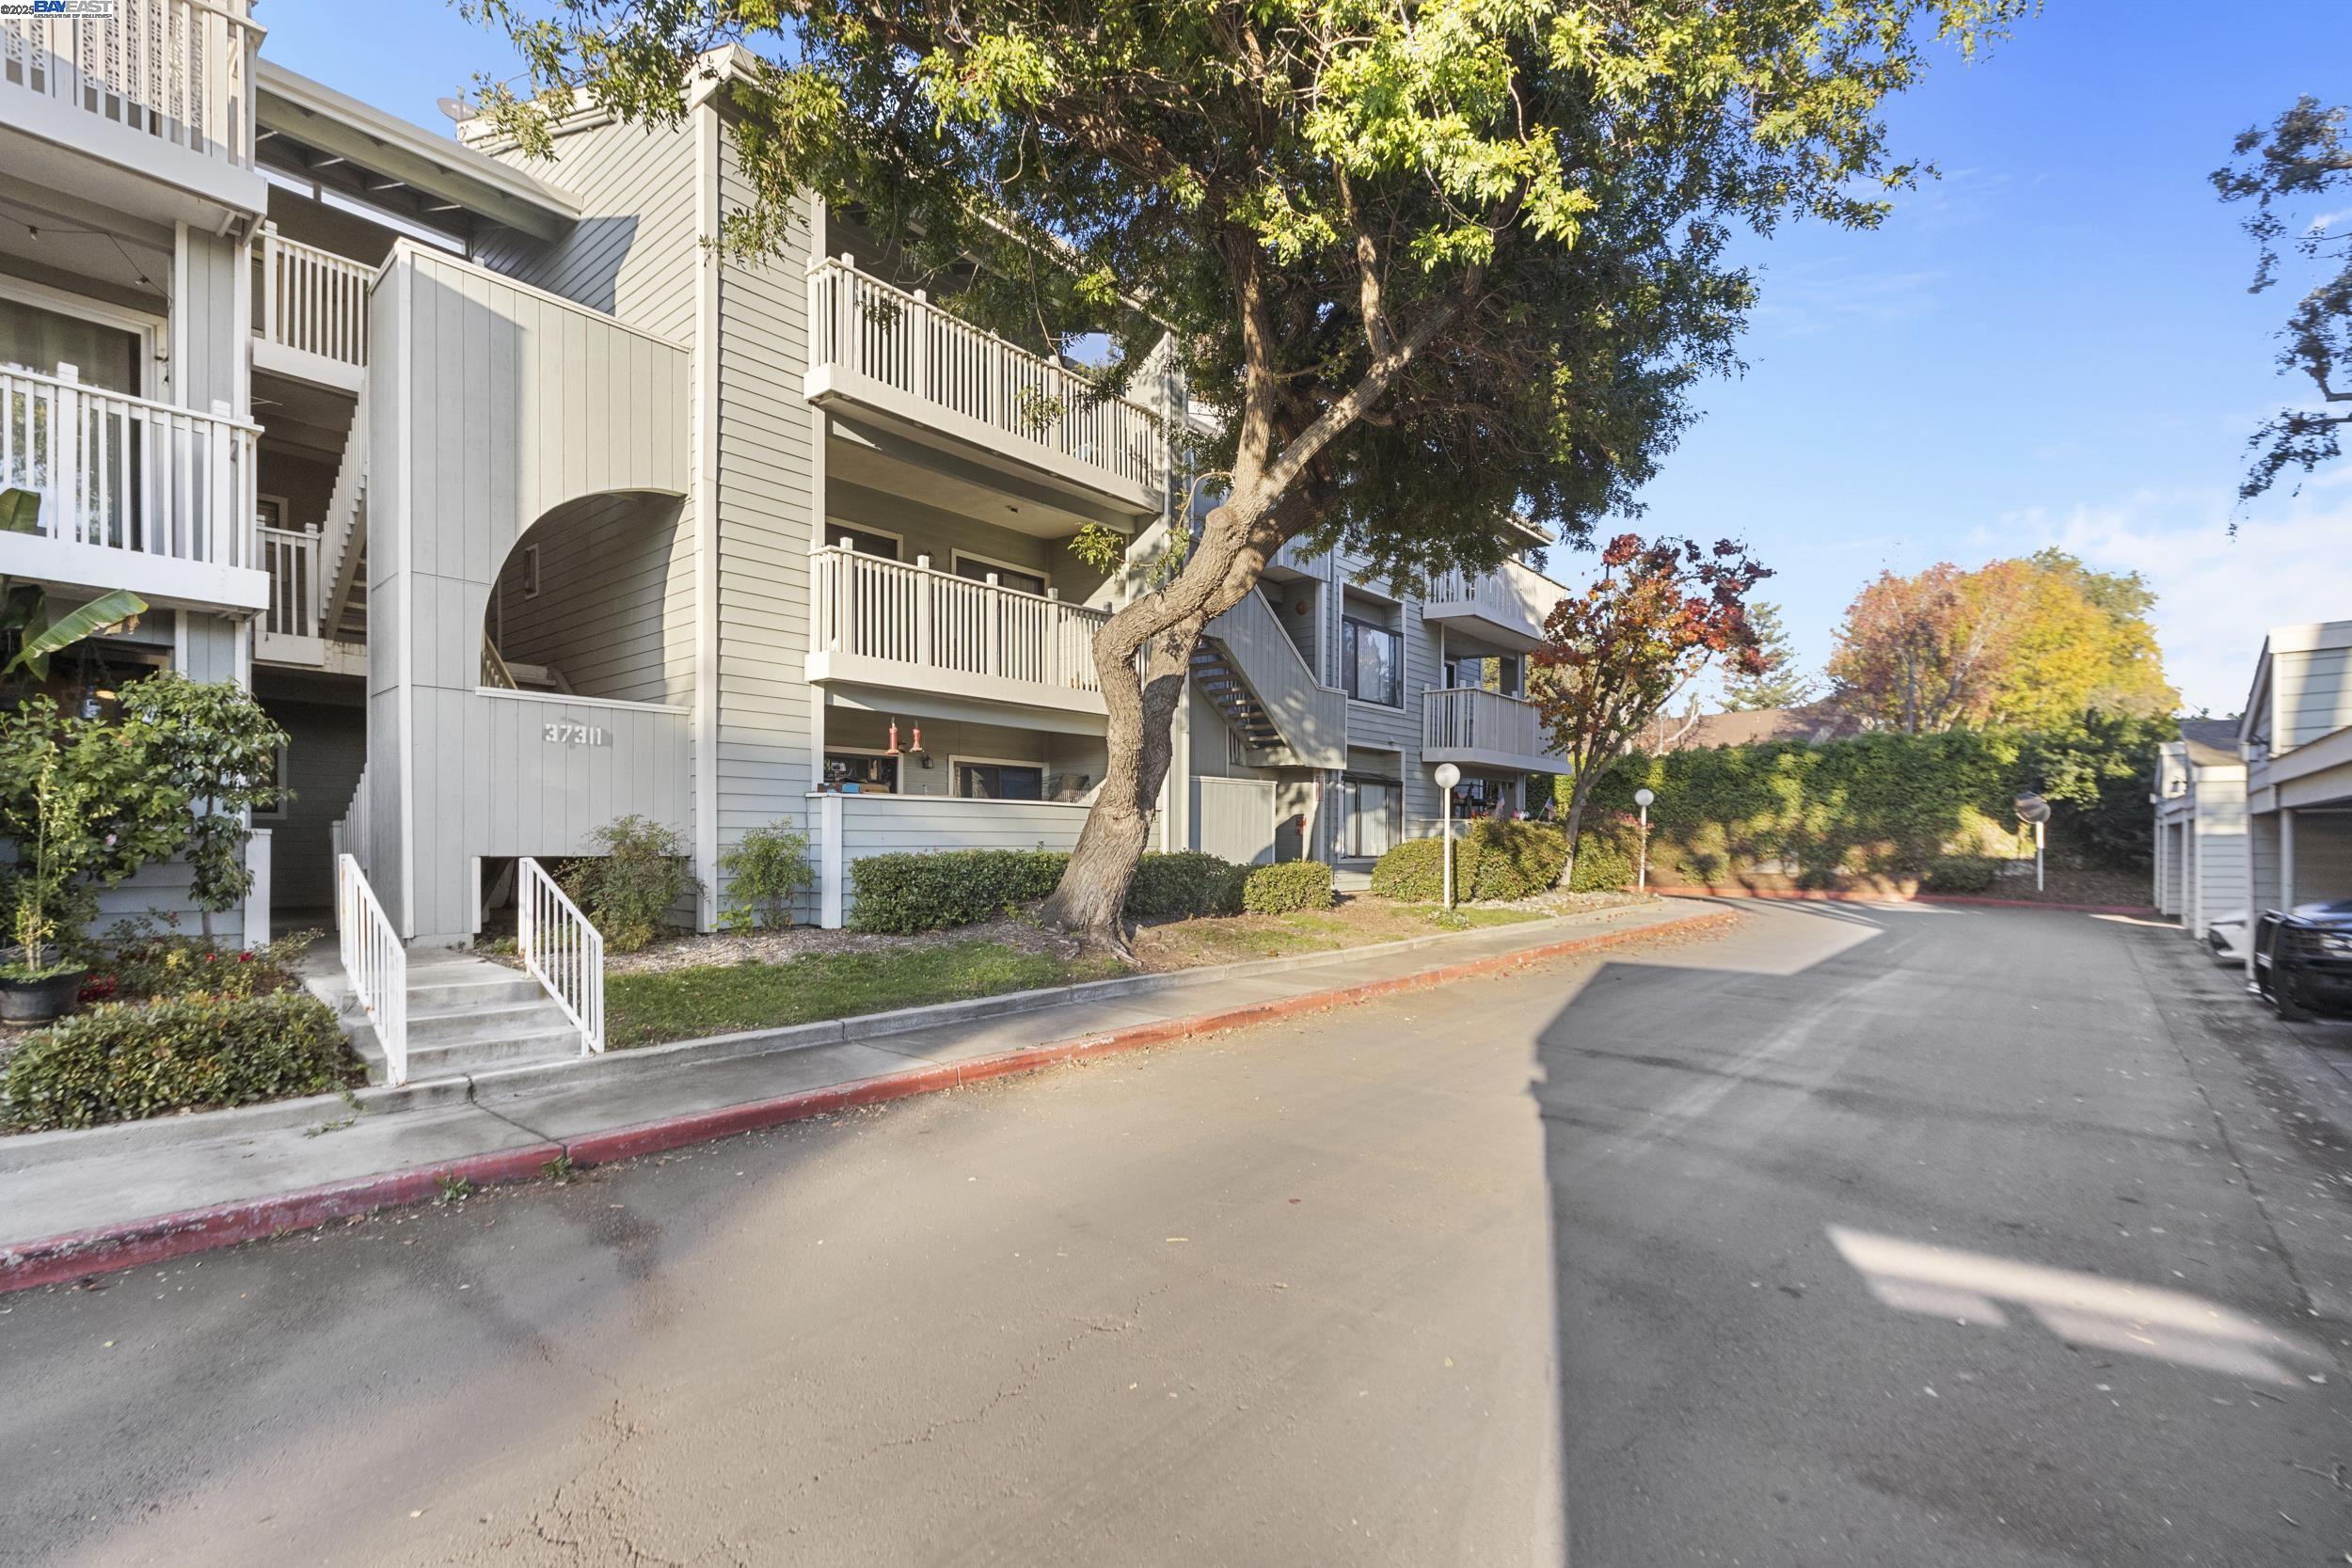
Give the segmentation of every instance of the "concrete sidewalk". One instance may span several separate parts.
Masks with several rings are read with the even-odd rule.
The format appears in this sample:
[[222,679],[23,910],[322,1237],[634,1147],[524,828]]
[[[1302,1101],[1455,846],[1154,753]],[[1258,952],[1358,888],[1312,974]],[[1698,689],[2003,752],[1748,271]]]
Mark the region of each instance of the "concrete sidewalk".
[[1721,908],[1666,900],[1366,949],[1120,980],[592,1058],[393,1091],[368,1091],[353,1104],[337,1096],[76,1132],[0,1137],[0,1291],[122,1268],[433,1196],[444,1181],[461,1177],[476,1185],[530,1178],[559,1159],[584,1165],[1107,1053],[1135,1049],[1651,936],[1702,930],[1738,918]]

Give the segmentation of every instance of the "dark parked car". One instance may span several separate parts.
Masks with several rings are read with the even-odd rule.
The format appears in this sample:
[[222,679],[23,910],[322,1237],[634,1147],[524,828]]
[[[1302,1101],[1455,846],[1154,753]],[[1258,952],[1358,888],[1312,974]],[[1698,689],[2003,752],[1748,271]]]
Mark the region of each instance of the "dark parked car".
[[2266,911],[2258,923],[2254,938],[2253,972],[2256,988],[2284,1021],[2301,1022],[2319,1012],[2352,1014],[2352,898],[2299,905],[2290,911]]

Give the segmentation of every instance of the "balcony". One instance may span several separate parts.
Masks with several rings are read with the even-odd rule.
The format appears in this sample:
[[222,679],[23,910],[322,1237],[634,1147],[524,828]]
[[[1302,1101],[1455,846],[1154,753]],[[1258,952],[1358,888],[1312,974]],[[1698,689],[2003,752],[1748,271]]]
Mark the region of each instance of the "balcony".
[[274,225],[265,228],[256,250],[259,293],[254,321],[254,367],[357,395],[364,377],[367,356],[369,294],[378,269],[280,235]]
[[860,271],[845,257],[815,263],[808,274],[809,361],[803,394],[815,404],[851,404],[921,441],[955,443],[984,455],[1010,462],[1130,512],[1155,515],[1162,511],[1168,483],[1167,442],[1160,414],[1133,400],[1098,392],[1087,377],[963,322],[917,293],[907,293]]
[[1456,626],[1480,640],[1516,651],[1526,651],[1543,641],[1545,621],[1567,589],[1518,561],[1508,561],[1496,572],[1477,575],[1453,570],[1432,579],[1422,610],[1426,621]]
[[0,122],[12,145],[3,162],[41,183],[163,220],[187,220],[213,228],[265,210],[266,187],[254,164],[255,62],[262,29],[250,19],[248,0],[115,0],[107,16],[0,16]]
[[812,557],[814,643],[806,663],[807,680],[905,688],[1067,713],[1103,714],[1106,712],[1092,658],[1092,639],[1109,612],[932,570],[926,556],[912,564],[830,547]]
[[255,520],[257,426],[219,410],[210,415],[84,386],[72,376],[53,377],[0,367],[0,486],[29,490],[40,498],[39,522],[33,534],[0,533],[0,571],[66,588],[129,589],[156,605],[259,610],[266,606],[270,581],[258,558]]
[[1564,760],[1550,750],[1536,705],[1525,699],[1471,687],[1424,691],[1422,753],[1424,761],[1509,771],[1559,771]]

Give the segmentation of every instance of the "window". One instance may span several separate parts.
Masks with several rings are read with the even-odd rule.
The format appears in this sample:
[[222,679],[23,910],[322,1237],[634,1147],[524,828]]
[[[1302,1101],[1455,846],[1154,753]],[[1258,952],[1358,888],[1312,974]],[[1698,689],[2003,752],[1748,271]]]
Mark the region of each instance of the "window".
[[1402,658],[1401,640],[1395,631],[1349,616],[1343,621],[1342,685],[1351,698],[1393,706],[1402,705],[1401,677]]
[[899,758],[894,754],[827,752],[824,758],[824,783],[827,787],[837,789],[852,786],[860,793],[898,793]]
[[956,576],[972,580],[984,580],[993,574],[999,586],[1043,596],[1049,585],[1047,578],[1041,574],[959,550],[954,553],[954,568]]
[[894,561],[903,560],[899,537],[881,531],[828,520],[824,531],[825,545]]
[[281,530],[286,528],[289,510],[285,499],[280,497],[264,495],[257,498],[256,518],[258,526],[263,529]]
[[1037,800],[1042,798],[1043,769],[1034,765],[977,761],[969,762],[959,759],[953,763],[956,792],[960,798],[980,800]]
[[522,566],[521,586],[523,597],[527,600],[537,597],[541,589],[540,562],[540,546],[534,544],[525,546]]
[[57,376],[65,366],[72,366],[80,383],[107,390],[135,395],[140,392],[139,373],[142,346],[140,334],[32,305],[17,299],[0,298],[0,364],[14,364],[42,375]]

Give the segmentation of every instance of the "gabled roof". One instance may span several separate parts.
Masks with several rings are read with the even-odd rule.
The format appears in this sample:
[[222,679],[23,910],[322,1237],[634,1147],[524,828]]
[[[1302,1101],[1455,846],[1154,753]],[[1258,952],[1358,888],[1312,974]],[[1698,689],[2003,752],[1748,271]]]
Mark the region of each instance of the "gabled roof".
[[2269,629],[2258,658],[2256,671],[2239,725],[2238,737],[2241,743],[2260,742],[2265,744],[2272,738],[2265,733],[2270,672],[2276,655],[2337,648],[2352,647],[2352,619],[2277,626]]
[[2181,735],[2189,761],[2200,767],[2236,765],[2242,760],[2237,748],[2240,721],[2236,720],[2190,719],[2180,721]]

